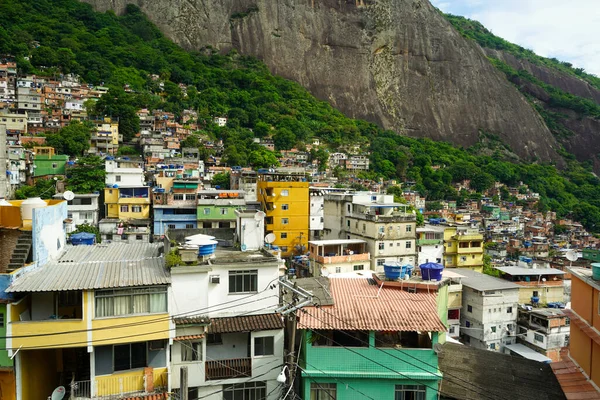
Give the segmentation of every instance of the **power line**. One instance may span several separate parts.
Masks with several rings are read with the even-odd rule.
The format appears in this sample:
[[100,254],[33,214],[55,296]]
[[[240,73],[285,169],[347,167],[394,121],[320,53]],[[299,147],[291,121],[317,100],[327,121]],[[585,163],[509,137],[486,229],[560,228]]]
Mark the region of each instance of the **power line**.
[[[345,385],[349,388],[357,392],[365,397],[370,399],[373,400],[377,400],[372,397],[364,393],[359,390],[354,388],[349,384],[343,381],[342,381],[334,376],[332,376],[323,371],[307,362],[305,359],[305,364],[319,371],[323,374]],[[302,372],[306,372],[303,368],[298,365],[296,365]]]

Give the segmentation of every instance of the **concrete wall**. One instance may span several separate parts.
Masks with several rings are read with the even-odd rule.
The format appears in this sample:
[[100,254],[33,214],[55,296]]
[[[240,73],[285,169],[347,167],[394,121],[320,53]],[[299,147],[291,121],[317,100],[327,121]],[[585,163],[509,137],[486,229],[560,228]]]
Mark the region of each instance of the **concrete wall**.
[[33,247],[32,245],[33,257],[33,261],[37,261],[42,264],[59,257],[63,253],[66,240],[66,234],[64,226],[64,221],[67,217],[67,202],[63,201],[55,202],[50,200],[50,205],[43,208],[37,208],[33,210],[32,227]]

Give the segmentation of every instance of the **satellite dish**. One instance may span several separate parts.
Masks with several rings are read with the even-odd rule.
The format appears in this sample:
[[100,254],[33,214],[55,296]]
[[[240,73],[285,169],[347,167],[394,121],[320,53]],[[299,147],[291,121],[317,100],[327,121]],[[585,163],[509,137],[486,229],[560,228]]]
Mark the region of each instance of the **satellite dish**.
[[70,201],[74,199],[75,195],[72,191],[65,191],[63,194],[63,198],[68,201]]
[[257,221],[260,221],[264,219],[266,215],[263,211],[259,211],[254,215],[254,219]]
[[436,354],[440,354],[442,352],[443,348],[443,347],[440,343],[436,343],[435,345],[434,343],[433,349]]
[[566,258],[570,261],[572,262],[577,260],[578,258],[577,252],[572,249],[571,249],[566,252]]
[[276,239],[276,238],[275,234],[271,233],[270,233],[265,236],[264,241],[269,244],[273,243]]
[[51,400],[62,400],[64,397],[66,393],[66,391],[64,387],[62,386],[58,386],[53,392],[51,396]]

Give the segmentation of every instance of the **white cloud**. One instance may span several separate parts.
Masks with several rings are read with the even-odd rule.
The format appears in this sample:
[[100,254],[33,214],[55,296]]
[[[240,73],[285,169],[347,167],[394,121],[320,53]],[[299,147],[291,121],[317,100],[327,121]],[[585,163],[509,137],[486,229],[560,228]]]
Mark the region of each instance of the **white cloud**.
[[500,1],[462,0],[432,0],[432,3],[443,11],[465,16],[479,21],[498,36],[532,50],[538,54],[547,57],[555,57],[562,61],[567,61],[590,72],[600,76],[600,6],[598,0],[504,0]]

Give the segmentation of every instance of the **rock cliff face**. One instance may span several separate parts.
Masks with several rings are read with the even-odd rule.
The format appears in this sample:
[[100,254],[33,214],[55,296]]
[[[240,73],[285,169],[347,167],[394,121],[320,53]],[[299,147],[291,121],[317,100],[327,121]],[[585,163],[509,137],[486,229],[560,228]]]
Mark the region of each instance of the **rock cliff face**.
[[406,135],[449,141],[466,147],[479,141],[479,130],[496,134],[520,156],[528,159],[559,160],[556,141],[544,123],[519,92],[489,63],[483,50],[476,44],[460,36],[427,0],[110,0],[85,0],[99,10],[113,9],[118,13],[123,11],[127,3],[137,4],[166,35],[185,48],[199,49],[208,45],[224,50],[235,48],[240,52],[263,60],[273,73],[298,82],[310,90],[316,97],[328,101],[348,116],[366,119]]

